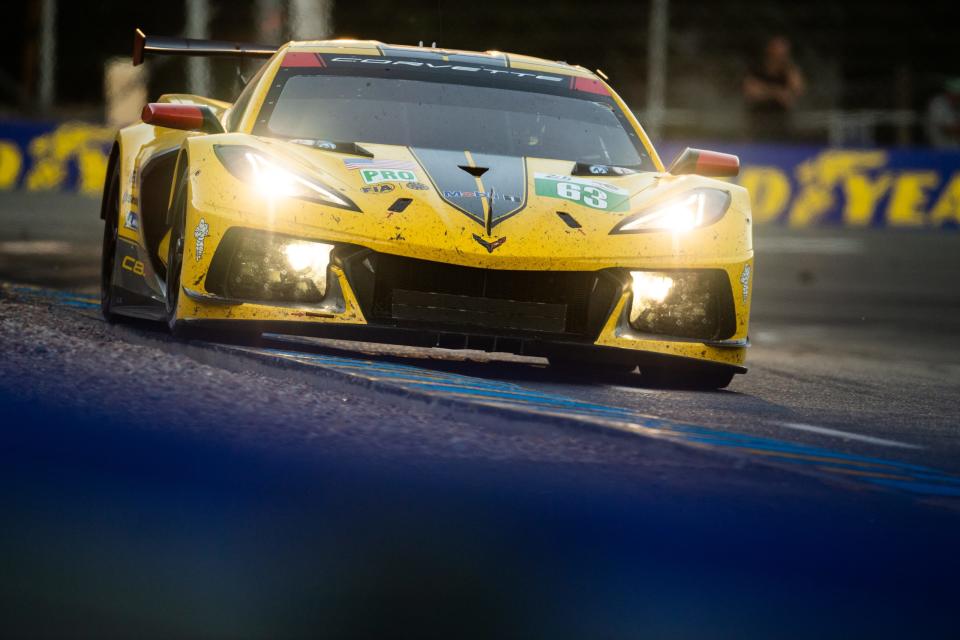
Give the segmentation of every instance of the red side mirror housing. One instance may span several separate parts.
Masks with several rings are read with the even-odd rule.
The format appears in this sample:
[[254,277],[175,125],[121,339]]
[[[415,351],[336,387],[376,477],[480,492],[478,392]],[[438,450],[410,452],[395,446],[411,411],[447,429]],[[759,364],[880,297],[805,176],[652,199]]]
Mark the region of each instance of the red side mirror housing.
[[201,105],[169,103],[148,103],[143,109],[141,118],[144,123],[156,126],[189,131],[199,131],[212,134],[224,132],[223,126],[209,107]]
[[687,148],[681,153],[668,168],[668,172],[675,175],[695,174],[707,177],[733,177],[739,175],[740,165],[739,158],[735,155],[706,150]]

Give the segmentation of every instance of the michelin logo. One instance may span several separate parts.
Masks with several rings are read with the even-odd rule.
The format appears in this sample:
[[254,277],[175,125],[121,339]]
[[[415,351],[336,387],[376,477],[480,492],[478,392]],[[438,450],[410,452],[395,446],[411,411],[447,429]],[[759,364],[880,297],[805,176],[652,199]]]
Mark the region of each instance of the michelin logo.
[[205,238],[209,236],[209,226],[203,218],[201,218],[193,234],[196,241],[195,252],[198,263],[202,258],[204,251],[204,244]]

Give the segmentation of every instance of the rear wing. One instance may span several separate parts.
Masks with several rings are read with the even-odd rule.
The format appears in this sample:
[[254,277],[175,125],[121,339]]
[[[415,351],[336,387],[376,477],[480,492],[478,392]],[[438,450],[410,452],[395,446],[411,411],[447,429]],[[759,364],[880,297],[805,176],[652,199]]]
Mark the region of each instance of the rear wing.
[[271,56],[278,50],[279,46],[224,41],[158,36],[147,36],[138,27],[135,31],[132,59],[133,65],[137,66],[143,62],[145,54],[158,55],[168,55],[218,57],[242,57],[267,58]]

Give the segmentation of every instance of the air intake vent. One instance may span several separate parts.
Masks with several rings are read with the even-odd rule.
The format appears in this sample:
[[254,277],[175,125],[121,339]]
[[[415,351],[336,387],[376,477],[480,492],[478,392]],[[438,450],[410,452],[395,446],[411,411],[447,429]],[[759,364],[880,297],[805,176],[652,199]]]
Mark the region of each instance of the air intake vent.
[[458,165],[460,169],[466,172],[475,177],[480,177],[486,173],[490,169],[487,167],[483,167],[462,165]]

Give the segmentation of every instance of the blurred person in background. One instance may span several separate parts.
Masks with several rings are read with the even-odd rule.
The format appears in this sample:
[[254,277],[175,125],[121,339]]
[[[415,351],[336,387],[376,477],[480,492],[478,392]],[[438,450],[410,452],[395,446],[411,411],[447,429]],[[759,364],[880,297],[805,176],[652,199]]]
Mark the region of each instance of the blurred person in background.
[[797,100],[805,92],[805,83],[802,73],[791,57],[791,43],[785,36],[774,36],[767,41],[762,60],[749,70],[743,84],[743,90],[748,112],[748,129],[752,139],[761,141],[780,140],[788,135],[790,124],[789,115]]
[[932,99],[928,105],[926,125],[928,140],[932,146],[940,148],[960,148],[960,77],[950,79],[944,84],[943,91]]

